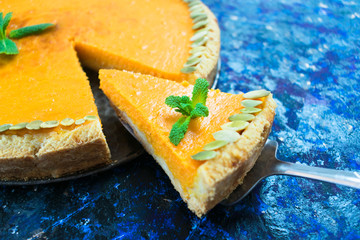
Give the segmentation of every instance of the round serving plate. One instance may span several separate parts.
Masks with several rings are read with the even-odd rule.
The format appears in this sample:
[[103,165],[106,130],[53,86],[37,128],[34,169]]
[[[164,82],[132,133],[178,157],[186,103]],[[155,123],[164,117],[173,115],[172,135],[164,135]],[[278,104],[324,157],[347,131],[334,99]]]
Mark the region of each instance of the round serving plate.
[[[105,171],[134,159],[144,153],[144,149],[141,145],[121,123],[115,112],[111,106],[107,98],[99,88],[98,72],[84,68],[85,71],[89,79],[102,124],[104,134],[105,134],[108,145],[111,152],[111,162],[105,165],[98,166],[68,175],[57,178],[37,179],[31,179],[27,181],[22,180],[20,181],[0,181],[0,185],[31,185],[51,183],[76,179]],[[216,86],[218,81],[221,63],[219,59],[217,67],[217,72],[212,87],[213,90]]]

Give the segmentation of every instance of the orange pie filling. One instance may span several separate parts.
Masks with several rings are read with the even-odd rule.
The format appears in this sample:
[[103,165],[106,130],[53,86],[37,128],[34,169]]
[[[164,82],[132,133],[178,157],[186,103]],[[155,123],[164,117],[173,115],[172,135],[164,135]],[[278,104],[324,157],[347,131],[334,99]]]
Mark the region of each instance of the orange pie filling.
[[176,146],[169,141],[169,134],[173,124],[181,117],[181,114],[176,112],[165,104],[165,98],[171,95],[180,96],[186,95],[191,97],[193,86],[185,83],[181,84],[150,76],[112,70],[100,70],[101,88],[110,99],[112,103],[129,117],[134,125],[144,134],[147,140],[152,146],[156,155],[160,157],[166,162],[167,166],[175,179],[179,180],[184,191],[187,192],[193,185],[198,167],[204,162],[192,159],[192,156],[201,151],[204,146],[214,140],[213,133],[221,130],[222,125],[229,122],[229,116],[239,113],[244,108],[241,104],[243,99],[242,94],[235,95],[221,92],[217,90],[210,90],[207,98],[206,105],[209,110],[209,116],[198,118],[191,120],[188,130],[178,146]]
[[[88,115],[98,116],[97,111],[89,84],[85,75],[82,71],[74,50],[72,50],[70,42],[58,42],[53,46],[46,44],[39,43],[37,47],[24,40],[17,43],[22,54],[7,59],[5,56],[0,57],[3,64],[0,74],[2,81],[0,88],[0,107],[2,110],[0,117],[0,124],[12,124],[14,125],[25,122],[29,123],[35,120],[40,120],[44,122],[56,120],[61,121],[66,118],[71,118],[75,120],[81,119]],[[55,36],[49,32],[41,37],[46,41],[52,41]],[[26,130],[18,131],[6,131],[5,134],[23,134]],[[66,130],[70,127],[58,127],[51,129],[44,129],[43,131],[59,130],[61,129]],[[36,48],[41,48],[41,52]],[[13,73],[16,68],[16,74]]]
[[[8,31],[26,26],[47,22],[56,24],[56,26],[41,34],[14,40],[19,49],[19,54],[14,56],[0,55],[0,108],[3,112],[0,116],[0,126],[6,124],[15,124],[37,120],[45,121],[62,120],[66,118],[81,119],[88,115],[98,116],[97,111],[87,78],[81,68],[78,58],[86,65],[94,69],[105,68],[115,68],[141,72],[179,81],[186,78],[185,74],[180,71],[190,55],[191,43],[189,39],[196,33],[192,28],[194,23],[190,17],[189,5],[181,0],[158,0],[154,1],[140,0],[131,1],[123,0],[79,0],[67,1],[59,0],[35,2],[27,0],[0,1],[0,7],[4,13],[13,11],[13,17],[9,24]],[[2,131],[1,134],[23,134],[31,130],[20,130],[18,131]],[[71,128],[62,126],[40,131],[65,131]]]

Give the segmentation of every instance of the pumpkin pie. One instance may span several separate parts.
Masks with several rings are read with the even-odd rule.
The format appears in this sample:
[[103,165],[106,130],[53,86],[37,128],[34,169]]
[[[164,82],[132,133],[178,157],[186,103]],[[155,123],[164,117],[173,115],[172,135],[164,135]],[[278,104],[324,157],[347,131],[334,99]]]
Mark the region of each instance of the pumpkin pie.
[[111,70],[100,70],[100,87],[109,98],[119,116],[136,137],[160,165],[169,177],[172,183],[190,209],[200,217],[231,193],[242,181],[247,172],[251,169],[260,153],[270,131],[274,117],[276,105],[270,93],[264,90],[243,94],[234,94],[224,93],[217,90],[209,90],[206,105],[209,111],[209,115],[191,120],[189,127],[184,137],[177,146],[170,142],[169,134],[174,123],[180,118],[181,114],[166,105],[165,100],[169,95],[180,96],[190,96],[194,86],[185,81],[180,83],[147,75],[123,71]]
[[19,48],[19,54],[12,56],[0,55],[0,108],[2,112],[0,116],[0,180],[12,180],[57,177],[108,162],[110,154],[101,128],[101,124],[87,78],[81,67],[80,63],[95,70],[102,68],[115,68],[157,76],[179,82],[186,80],[192,83],[199,77],[204,77],[212,81],[215,75],[220,43],[219,29],[215,17],[206,6],[199,1],[179,0],[74,0],[70,1],[56,0],[49,1],[15,0],[0,1],[0,8],[4,13],[13,12],[13,16],[8,27],[8,31],[31,25],[42,23],[52,23],[56,25],[41,34],[13,40]]

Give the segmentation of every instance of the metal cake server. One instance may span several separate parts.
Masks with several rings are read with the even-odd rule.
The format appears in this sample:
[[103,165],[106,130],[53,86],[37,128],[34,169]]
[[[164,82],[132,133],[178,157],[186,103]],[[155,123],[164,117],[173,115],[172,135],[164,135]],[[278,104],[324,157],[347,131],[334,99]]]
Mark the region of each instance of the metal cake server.
[[304,165],[281,161],[276,158],[276,153],[278,145],[276,141],[268,140],[265,145],[262,152],[251,171],[246,176],[244,179],[243,184],[239,185],[229,197],[222,201],[222,205],[230,206],[235,204],[241,200],[263,179],[272,175],[286,175],[302,177],[348,186],[360,189],[360,172],[355,172],[330,169],[318,167],[313,167]]

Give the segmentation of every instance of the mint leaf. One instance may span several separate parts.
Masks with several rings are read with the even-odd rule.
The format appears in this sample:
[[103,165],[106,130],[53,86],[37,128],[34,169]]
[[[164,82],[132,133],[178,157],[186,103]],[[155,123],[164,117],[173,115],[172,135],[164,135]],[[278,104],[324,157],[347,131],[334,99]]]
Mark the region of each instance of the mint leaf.
[[6,38],[5,31],[4,27],[3,27],[4,25],[3,14],[1,11],[0,16],[0,40],[4,39]]
[[[12,12],[10,12],[6,14],[2,22],[2,29],[4,33],[4,37],[5,36],[5,32],[8,25],[12,17]],[[2,13],[1,16],[2,18]]]
[[198,117],[207,117],[209,114],[208,108],[204,105],[201,103],[197,103],[194,109],[192,110],[190,115],[192,119]]
[[165,102],[169,107],[174,108],[180,108],[181,106],[181,104],[188,104],[192,102],[188,96],[181,96],[183,97],[177,96],[170,96],[165,99]]
[[209,84],[207,80],[205,79],[200,78],[198,79],[197,79],[193,89],[192,95],[192,99],[191,99],[193,107],[195,107],[197,103],[201,103],[204,105],[206,105],[206,101],[207,97]]
[[[183,115],[189,116],[192,109],[191,106],[191,101],[189,97],[187,96],[181,96],[183,97],[177,96],[170,96],[165,99],[165,102],[169,107],[174,108],[176,112],[180,112]],[[189,108],[190,105],[190,110]]]
[[182,115],[190,116],[191,112],[193,109],[191,102],[186,104],[181,103],[180,106],[181,104],[181,109],[186,113]]
[[180,113],[185,116],[189,116],[190,114],[185,110],[180,108],[176,108],[178,109],[175,109],[175,111]]
[[183,116],[173,125],[169,136],[170,142],[177,146],[184,137],[185,134],[188,128],[189,122],[190,124],[191,117],[188,116],[188,117]]
[[15,43],[11,40],[7,38],[5,39],[0,40],[0,54],[4,53],[10,55],[18,54],[19,52],[17,47]]
[[21,28],[14,30],[11,31],[9,35],[10,38],[22,38],[31,35],[38,34],[51,27],[55,25],[51,23],[44,23],[42,24],[34,25]]

